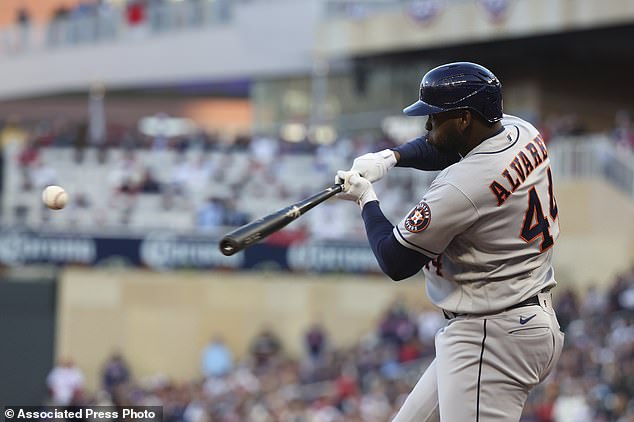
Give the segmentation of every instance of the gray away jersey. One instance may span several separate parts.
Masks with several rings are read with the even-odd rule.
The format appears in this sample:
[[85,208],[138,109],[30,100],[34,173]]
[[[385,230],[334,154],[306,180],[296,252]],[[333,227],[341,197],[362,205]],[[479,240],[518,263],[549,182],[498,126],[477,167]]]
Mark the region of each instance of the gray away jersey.
[[510,115],[503,115],[504,130],[499,134],[484,141],[459,161],[442,171],[436,178],[420,202],[394,229],[394,234],[400,243],[433,259],[424,270],[427,294],[431,301],[440,308],[459,313],[487,313],[502,310],[534,295],[542,289],[556,285],[552,265],[552,247],[559,234],[559,223],[557,205],[553,195],[552,176],[547,149],[539,132],[528,122]]

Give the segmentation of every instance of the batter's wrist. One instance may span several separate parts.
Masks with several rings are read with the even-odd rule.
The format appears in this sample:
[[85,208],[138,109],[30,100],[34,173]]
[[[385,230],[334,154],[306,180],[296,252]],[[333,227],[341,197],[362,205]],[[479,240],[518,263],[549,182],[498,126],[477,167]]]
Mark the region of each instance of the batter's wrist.
[[374,201],[378,201],[378,198],[376,194],[373,189],[370,189],[365,192],[358,198],[357,203],[362,210],[364,206],[364,205],[369,202]]
[[396,161],[395,162],[395,166],[400,160],[400,152],[398,150],[394,149],[391,149],[389,150],[393,152]]
[[386,167],[388,170],[394,167],[397,163],[397,158],[394,150],[390,149],[384,149],[386,150],[379,151],[377,154],[384,160]]

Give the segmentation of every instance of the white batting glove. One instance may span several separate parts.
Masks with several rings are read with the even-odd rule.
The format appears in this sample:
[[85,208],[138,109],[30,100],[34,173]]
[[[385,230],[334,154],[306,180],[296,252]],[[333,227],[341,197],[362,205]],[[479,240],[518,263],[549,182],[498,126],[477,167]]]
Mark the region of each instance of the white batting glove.
[[353,164],[350,171],[356,172],[364,178],[372,182],[382,179],[387,174],[388,170],[395,166],[397,162],[394,150],[386,149],[379,152],[369,153],[360,156],[354,159]]
[[354,201],[362,208],[368,202],[378,200],[378,198],[374,190],[370,181],[360,176],[357,172],[340,170],[338,171],[335,179],[337,183],[343,183],[343,192],[337,195],[338,198]]

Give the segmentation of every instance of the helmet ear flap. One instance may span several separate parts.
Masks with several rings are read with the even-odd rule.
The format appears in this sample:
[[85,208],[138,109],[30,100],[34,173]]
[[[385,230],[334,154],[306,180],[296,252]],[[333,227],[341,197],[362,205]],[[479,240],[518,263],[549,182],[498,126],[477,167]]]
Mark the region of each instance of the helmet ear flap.
[[501,120],[503,114],[502,99],[500,93],[492,93],[485,98],[486,103],[484,108],[485,112],[485,117],[489,123],[493,123]]
[[496,114],[495,105],[494,107],[495,102],[495,98],[493,96],[489,95],[484,98],[484,99],[481,112],[486,121],[492,122],[490,120],[490,118],[485,117],[487,116],[491,116]]

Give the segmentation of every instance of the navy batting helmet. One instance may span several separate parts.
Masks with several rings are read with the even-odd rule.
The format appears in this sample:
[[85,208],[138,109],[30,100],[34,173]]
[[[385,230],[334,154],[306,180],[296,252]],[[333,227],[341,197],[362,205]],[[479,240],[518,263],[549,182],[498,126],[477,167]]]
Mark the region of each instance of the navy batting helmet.
[[468,62],[457,62],[439,66],[427,72],[422,79],[420,86],[420,100],[402,110],[407,116],[423,116],[458,109],[467,109],[475,111],[491,124],[502,119],[502,101],[501,84],[494,74],[483,66]]

